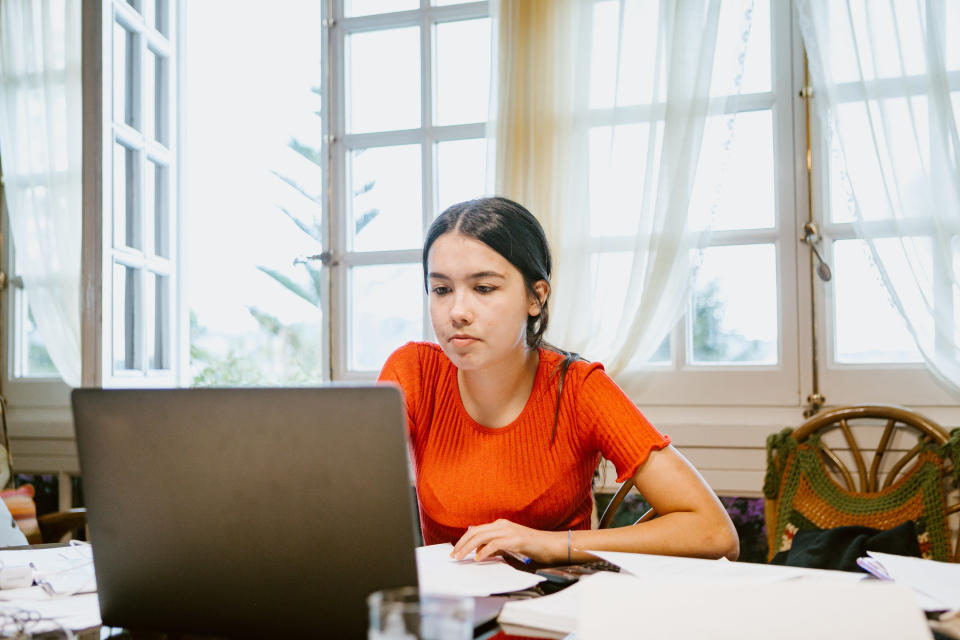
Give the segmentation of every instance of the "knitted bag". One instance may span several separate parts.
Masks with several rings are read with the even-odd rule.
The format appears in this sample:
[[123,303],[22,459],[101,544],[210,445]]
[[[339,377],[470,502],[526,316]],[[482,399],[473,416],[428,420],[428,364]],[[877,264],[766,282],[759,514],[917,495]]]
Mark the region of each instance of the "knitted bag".
[[[799,530],[822,530],[842,526],[858,525],[886,530],[910,520],[915,522],[919,546],[924,557],[944,561],[952,560],[947,524],[943,476],[943,455],[954,458],[955,451],[948,445],[940,447],[932,445],[920,453],[912,466],[891,486],[876,492],[852,492],[837,484],[824,465],[819,438],[814,435],[800,444],[791,436],[792,430],[787,429],[767,439],[768,467],[763,491],[768,498],[777,500],[769,560],[779,551],[789,549],[794,535]],[[955,432],[950,441],[957,440]]]

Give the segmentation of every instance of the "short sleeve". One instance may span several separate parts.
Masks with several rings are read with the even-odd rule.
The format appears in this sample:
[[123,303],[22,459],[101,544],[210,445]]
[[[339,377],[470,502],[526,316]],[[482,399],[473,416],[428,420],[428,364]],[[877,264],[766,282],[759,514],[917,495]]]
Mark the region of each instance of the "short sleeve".
[[382,369],[378,378],[378,383],[389,383],[399,387],[403,395],[407,414],[408,430],[411,436],[415,436],[416,416],[421,396],[422,382],[422,376],[417,345],[415,342],[410,342],[395,350],[388,358]]
[[577,398],[577,408],[579,420],[588,430],[589,436],[597,450],[616,467],[619,483],[633,476],[652,451],[664,448],[670,444],[670,438],[660,433],[646,418],[630,399],[603,370],[602,365],[594,364],[589,367],[582,382]]

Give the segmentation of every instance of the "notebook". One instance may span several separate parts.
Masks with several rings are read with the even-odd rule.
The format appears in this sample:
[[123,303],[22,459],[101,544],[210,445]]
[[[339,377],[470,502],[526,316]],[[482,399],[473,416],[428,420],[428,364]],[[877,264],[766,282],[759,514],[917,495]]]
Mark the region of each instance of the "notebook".
[[105,625],[173,633],[209,633],[219,635],[365,637],[368,620],[365,596],[378,589],[416,584],[415,525],[406,453],[405,419],[400,391],[388,386],[259,389],[73,390],[72,402],[102,618]]

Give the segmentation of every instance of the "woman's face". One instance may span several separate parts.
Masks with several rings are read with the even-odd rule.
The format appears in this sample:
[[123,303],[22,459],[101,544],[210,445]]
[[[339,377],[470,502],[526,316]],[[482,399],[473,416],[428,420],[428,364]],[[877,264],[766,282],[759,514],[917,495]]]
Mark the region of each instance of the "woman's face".
[[[527,317],[539,315],[539,303],[527,292],[521,272],[501,255],[486,244],[452,230],[439,237],[430,248],[427,262],[430,311],[433,327],[440,346],[456,367],[466,370],[476,370],[496,363],[526,349],[525,336]],[[536,283],[542,299],[546,294],[546,282]]]

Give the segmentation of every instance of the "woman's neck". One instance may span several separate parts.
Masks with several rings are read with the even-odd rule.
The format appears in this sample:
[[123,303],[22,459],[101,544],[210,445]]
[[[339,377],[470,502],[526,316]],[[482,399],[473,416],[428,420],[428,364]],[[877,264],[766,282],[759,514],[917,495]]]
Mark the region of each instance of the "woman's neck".
[[493,366],[475,370],[458,370],[457,374],[458,384],[461,400],[468,414],[481,425],[492,428],[498,428],[510,424],[520,416],[532,392],[539,362],[539,349],[524,348],[515,358],[509,358]]

